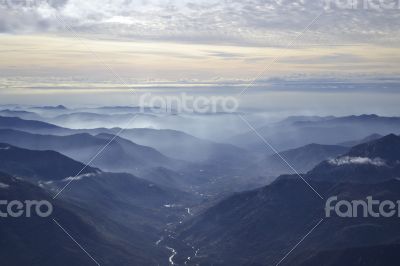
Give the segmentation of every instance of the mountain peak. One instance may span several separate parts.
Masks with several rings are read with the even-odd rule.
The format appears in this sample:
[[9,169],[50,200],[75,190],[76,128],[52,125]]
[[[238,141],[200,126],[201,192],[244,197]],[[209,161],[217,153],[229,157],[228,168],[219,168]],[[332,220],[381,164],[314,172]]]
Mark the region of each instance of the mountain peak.
[[384,180],[390,180],[398,177],[400,169],[400,137],[393,134],[389,134],[379,139],[375,140],[355,146],[347,153],[334,159],[331,159],[323,162],[318,165],[312,170],[308,172],[306,178],[314,180],[328,180],[338,182],[354,182],[371,183],[380,182]]
[[35,108],[50,110],[68,110],[66,109],[68,108],[63,105],[58,105],[56,106],[47,106],[37,107]]
[[367,157],[372,159],[375,158],[379,158],[387,160],[392,161],[400,160],[400,137],[394,134],[389,134],[379,139],[355,146],[355,147],[351,148],[347,155],[347,156],[358,157]]
[[394,139],[399,139],[400,137],[396,135],[393,133],[392,133],[388,135],[383,137],[383,139],[391,139],[396,140]]
[[358,117],[363,118],[375,118],[380,117],[378,115],[374,114],[363,114]]

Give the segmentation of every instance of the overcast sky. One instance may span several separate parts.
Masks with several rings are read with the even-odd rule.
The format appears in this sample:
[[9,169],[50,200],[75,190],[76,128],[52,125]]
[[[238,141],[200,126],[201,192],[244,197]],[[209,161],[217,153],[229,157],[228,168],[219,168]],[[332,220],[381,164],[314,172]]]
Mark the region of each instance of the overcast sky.
[[244,86],[256,77],[268,86],[270,80],[289,79],[325,79],[330,78],[362,81],[365,77],[381,79],[394,77],[400,73],[400,38],[399,34],[400,10],[397,0],[386,0],[356,1],[352,7],[343,5],[343,0],[230,0],[177,1],[153,0],[0,0],[0,83],[2,95],[13,94],[22,94],[31,89],[38,93],[51,93],[57,91],[96,89],[124,91],[128,87],[159,86],[176,87],[190,85],[199,87],[208,86],[228,88]]

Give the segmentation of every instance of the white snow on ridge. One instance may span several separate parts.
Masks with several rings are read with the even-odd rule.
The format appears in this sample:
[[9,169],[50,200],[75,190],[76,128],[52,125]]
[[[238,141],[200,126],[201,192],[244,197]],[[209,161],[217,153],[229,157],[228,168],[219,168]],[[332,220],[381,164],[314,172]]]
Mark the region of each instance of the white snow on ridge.
[[343,156],[345,157],[341,157],[333,159],[328,160],[328,163],[332,165],[340,166],[341,165],[353,164],[364,165],[368,164],[378,166],[386,166],[386,161],[380,158],[376,158],[372,159],[367,157],[357,157]]

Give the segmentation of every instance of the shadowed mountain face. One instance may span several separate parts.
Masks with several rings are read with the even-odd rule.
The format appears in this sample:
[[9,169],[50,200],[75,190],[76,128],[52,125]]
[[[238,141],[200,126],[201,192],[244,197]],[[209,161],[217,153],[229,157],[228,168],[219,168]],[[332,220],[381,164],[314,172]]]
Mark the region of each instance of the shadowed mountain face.
[[293,263],[303,266],[317,266],[324,265],[329,266],[342,265],[344,261],[347,266],[353,266],[366,265],[370,266],[395,265],[392,263],[400,260],[400,245],[396,244],[390,244],[386,245],[381,245],[377,246],[363,247],[344,249],[328,250],[317,252],[306,252],[300,255],[304,260],[300,263],[290,260]]
[[[1,260],[3,265],[41,265],[48,266],[56,264],[64,266],[71,265],[90,265],[94,263],[69,237],[52,219],[56,219],[68,233],[99,261],[106,265],[156,265],[157,261],[162,261],[167,254],[163,254],[163,251],[149,248],[152,243],[147,243],[132,231],[116,222],[109,220],[101,213],[94,214],[83,206],[76,205],[58,200],[53,200],[46,191],[19,178],[14,178],[7,174],[0,172],[0,199],[9,201],[18,200],[22,202],[26,200],[46,200],[53,204],[53,212],[51,216],[43,218],[38,216],[33,213],[32,217],[6,218],[0,218],[0,232],[2,236],[0,243],[2,254]],[[3,205],[0,210],[5,211]]]
[[[0,231],[7,230],[2,236],[2,244],[12,247],[14,252],[21,251],[25,254],[17,264],[30,259],[39,261],[29,265],[48,265],[54,259],[53,254],[49,255],[38,251],[58,249],[56,253],[60,258],[68,257],[59,265],[66,265],[70,263],[78,265],[87,265],[87,255],[78,251],[73,243],[51,219],[56,218],[76,235],[80,243],[89,246],[92,253],[106,265],[157,265],[163,262],[168,256],[168,251],[163,246],[157,247],[155,243],[163,232],[166,224],[180,219],[186,212],[185,207],[189,207],[197,201],[196,197],[190,195],[174,189],[161,187],[152,183],[129,174],[106,173],[90,167],[86,168],[86,172],[74,178],[75,174],[81,170],[82,164],[54,151],[38,151],[22,149],[6,144],[0,144],[0,169],[18,177],[13,177],[8,174],[0,174],[0,199],[5,200],[47,200],[54,203],[57,210],[51,218],[45,219],[21,219],[14,223],[9,219],[0,219]],[[39,237],[48,225],[52,228],[46,232],[65,238],[55,245],[53,241],[42,245],[40,249],[34,247],[33,239],[38,238],[36,244],[41,243],[41,239],[46,240],[48,236]],[[6,265],[12,265],[10,256],[5,259],[11,262]],[[168,205],[176,205],[176,208],[167,208]],[[24,245],[20,244],[19,239],[24,239]],[[34,232],[29,232],[30,228],[39,230]],[[59,197],[55,200],[51,199],[55,195]],[[30,248],[37,252],[26,251]],[[50,164],[45,167],[44,162]],[[8,246],[2,250],[9,250]]]
[[[233,196],[224,200],[188,222],[178,229],[178,239],[196,247],[199,251],[197,257],[192,259],[192,263],[214,263],[218,265],[248,265],[252,263],[256,265],[276,265],[292,247],[318,223],[325,215],[324,211],[325,201],[316,196],[301,180],[295,179],[285,179],[279,180],[265,188]],[[384,218],[357,218],[351,219],[332,217],[324,220],[299,250],[291,254],[291,259],[282,265],[300,265],[302,260],[307,259],[306,255],[301,253],[307,251],[312,254],[322,250],[341,249],[382,244],[396,243],[400,238],[397,233],[400,228],[396,217],[388,219]],[[365,185],[361,186],[354,184],[337,185],[332,183],[310,183],[315,189],[327,198],[334,195],[341,199],[365,199],[368,195],[373,195],[374,199],[389,200],[395,200],[399,198],[400,181],[389,181],[378,185]],[[188,255],[193,257],[193,253],[184,250],[177,261],[183,263]]]
[[[82,164],[54,151],[42,151],[22,149],[6,144],[0,144],[0,171],[6,172],[21,179],[35,183],[39,182],[42,186],[48,186],[48,190],[57,192],[58,188],[62,188],[68,182],[72,180],[78,187],[72,192],[64,191],[65,197],[71,193],[75,193],[76,198],[71,196],[71,198],[83,200],[85,198],[90,201],[93,195],[91,191],[99,197],[115,193],[114,199],[120,198],[124,195],[131,199],[140,201],[135,203],[139,206],[156,206],[160,207],[171,202],[178,201],[182,197],[190,198],[188,195],[177,190],[164,188],[156,185],[150,182],[125,173],[107,173],[95,168],[89,167]],[[75,175],[81,171],[81,175]],[[88,183],[88,187],[84,186]],[[126,198],[126,202],[130,201]]]
[[[341,218],[337,216],[325,217],[325,201],[331,196],[337,196],[339,200],[364,200],[369,196],[381,201],[388,200],[395,202],[400,198],[400,183],[397,178],[400,173],[398,167],[386,166],[376,166],[375,172],[365,170],[365,163],[352,163],[352,171],[347,170],[348,163],[333,165],[341,175],[340,184],[330,170],[315,171],[328,162],[323,162],[303,178],[309,180],[310,185],[326,199],[322,199],[296,175],[282,176],[270,185],[263,188],[234,195],[223,200],[178,228],[178,239],[199,249],[196,257],[192,258],[191,263],[208,263],[218,265],[276,265],[294,245],[323,218],[324,219],[307,239],[305,244],[294,251],[282,265],[317,265],[308,263],[321,263],[319,265],[343,265],[343,261],[330,260],[331,254],[340,250],[368,247],[383,245],[393,246],[400,241],[398,233],[400,229],[397,216],[386,218],[361,217],[355,218]],[[389,135],[377,140],[354,147],[345,155],[367,158],[371,160],[378,156],[387,162],[397,163],[400,152],[399,136]],[[381,265],[386,259],[366,256],[367,265]],[[183,263],[188,256],[194,256],[189,250],[183,249],[177,261]],[[343,256],[351,258],[352,265],[357,265],[354,258],[347,251],[342,251]],[[356,178],[358,183],[353,182]]]
[[55,180],[59,180],[77,175],[79,173],[82,175],[93,174],[99,172],[99,170],[83,164],[73,160],[55,151],[36,151],[20,148],[7,144],[0,143],[0,171],[6,172],[18,176],[40,179],[43,181]]

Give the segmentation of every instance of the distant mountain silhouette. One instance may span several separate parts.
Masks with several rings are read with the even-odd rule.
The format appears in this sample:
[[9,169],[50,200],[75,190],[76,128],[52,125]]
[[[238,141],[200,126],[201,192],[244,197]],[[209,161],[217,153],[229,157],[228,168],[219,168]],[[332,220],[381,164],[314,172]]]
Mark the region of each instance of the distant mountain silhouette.
[[330,120],[337,118],[334,116],[290,116],[285,119],[279,122],[280,123],[286,123],[303,122],[316,122]]
[[229,144],[224,144],[198,138],[180,131],[164,129],[159,130],[144,128],[138,128],[134,129],[129,129],[122,132],[120,135],[139,144],[155,148],[156,149],[170,157],[185,160],[193,161],[197,162],[212,161],[220,162],[222,160],[228,161],[245,160],[247,155],[249,156],[245,150]]
[[26,130],[36,132],[45,132],[50,131],[63,130],[63,128],[47,123],[39,121],[33,120],[26,120],[16,117],[6,117],[0,116],[0,128],[7,129]]
[[114,127],[123,126],[127,124],[134,116],[136,121],[136,119],[151,119],[156,117],[152,114],[142,113],[130,113],[114,114],[83,112],[76,112],[72,113],[63,114],[50,118],[44,119],[48,122],[56,125],[73,128],[96,128],[102,126],[110,128]]
[[39,115],[33,112],[24,111],[18,110],[14,110],[6,109],[0,111],[0,116],[7,117],[18,117],[23,119],[32,120],[40,120],[41,118]]
[[[297,171],[301,173],[306,173],[318,164],[324,160],[336,157],[347,152],[349,148],[341,146],[335,145],[310,144],[297,148],[280,152],[280,155]],[[257,169],[260,175],[278,175],[288,173],[293,173],[293,170],[281,159],[279,155],[275,154],[266,156],[265,158],[251,165],[247,171]]]
[[[286,121],[258,128],[257,131],[261,135],[271,144],[277,149],[281,151],[298,147],[311,143],[327,144],[332,145],[363,138],[367,135],[375,134],[386,135],[392,133],[400,133],[400,117],[383,117],[375,115],[362,115],[358,116],[334,117],[326,119],[307,119],[302,118],[298,121],[292,119],[290,122]],[[254,132],[250,131],[248,133],[242,134],[229,139],[229,142],[251,150],[262,151],[265,145],[259,138],[255,137]]]
[[351,147],[364,143],[381,138],[383,136],[379,134],[372,134],[364,138],[358,140],[354,140],[345,142],[338,144],[339,145],[349,147]]
[[67,110],[68,108],[63,105],[58,105],[56,106],[40,106],[32,107],[32,109],[36,109],[49,110]]

